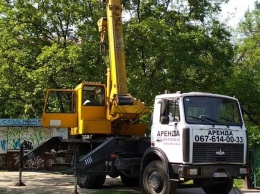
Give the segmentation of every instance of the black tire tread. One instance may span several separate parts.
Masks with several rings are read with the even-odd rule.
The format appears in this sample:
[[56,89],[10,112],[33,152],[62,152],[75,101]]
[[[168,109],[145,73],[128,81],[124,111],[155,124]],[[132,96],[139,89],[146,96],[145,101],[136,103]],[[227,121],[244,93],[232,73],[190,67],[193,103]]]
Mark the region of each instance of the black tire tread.
[[202,187],[203,191],[207,194],[229,194],[233,187],[233,179],[228,179],[224,182],[220,183],[215,183],[209,182],[209,183],[205,185],[207,186]]
[[[143,192],[149,194],[176,194],[177,187],[177,183],[170,180],[166,170],[162,162],[158,160],[157,160],[150,162],[146,167],[143,174],[142,181]],[[154,171],[157,171],[162,175],[164,179],[163,188],[159,191],[154,191],[148,184],[148,179],[147,181],[149,174]]]
[[93,189],[99,188],[102,187],[105,181],[106,177],[106,175],[87,175],[83,178],[82,178],[78,176],[78,181],[77,181],[80,188]]

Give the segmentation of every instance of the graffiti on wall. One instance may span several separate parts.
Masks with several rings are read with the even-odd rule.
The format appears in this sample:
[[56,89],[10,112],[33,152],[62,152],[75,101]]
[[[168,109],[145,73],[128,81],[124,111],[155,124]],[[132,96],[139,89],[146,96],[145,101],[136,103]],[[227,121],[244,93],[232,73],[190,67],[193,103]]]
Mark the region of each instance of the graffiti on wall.
[[[25,138],[26,134],[27,132],[28,134],[28,130],[25,129],[27,128],[22,129],[22,127],[8,127],[7,131],[8,135],[8,149],[19,149],[21,144],[21,140]],[[27,131],[22,131],[22,130],[26,130]],[[24,133],[24,137],[23,135]]]
[[34,148],[41,144],[41,143],[54,136],[59,136],[65,139],[68,138],[68,130],[63,128],[60,129],[56,128],[52,128],[32,127],[0,127],[0,154],[1,154],[7,153],[7,150],[14,149],[20,149],[20,147],[24,140],[31,142]]
[[8,131],[8,149],[20,149],[21,143],[23,143],[24,140],[31,142],[33,147],[35,148],[36,147],[48,139],[54,136],[60,136],[64,138],[68,138],[67,131],[67,129],[46,128],[39,127],[8,127],[7,133]]
[[53,130],[50,128],[46,128],[32,127],[28,127],[29,131],[29,138],[26,140],[32,142],[32,144],[34,147],[37,146],[46,140],[52,137],[53,135]]
[[2,127],[0,125],[0,154],[6,154],[8,150],[19,150],[21,145],[24,141],[25,140],[31,142],[33,147],[35,148],[36,147],[48,139],[54,136],[58,136],[63,138],[66,139],[68,138],[68,130],[65,128],[46,128],[34,126],[27,126],[20,127],[16,126],[12,126],[6,127],[8,126]]
[[[23,168],[29,170],[36,170],[43,169],[44,167],[44,159],[43,159],[39,156],[37,156],[31,155],[28,160],[24,161]],[[15,162],[15,166],[18,166],[19,164],[19,152],[13,154],[13,158]]]
[[68,130],[63,128],[54,128],[53,131],[54,132],[53,136],[58,136],[64,138],[62,139],[67,139],[68,137]]
[[6,168],[6,155],[0,155],[0,168],[1,170],[5,170]]
[[[11,165],[10,161],[8,162],[7,154],[15,150],[19,150],[21,145],[25,140],[31,143],[34,149],[35,148],[42,143],[52,137],[57,136],[67,139],[68,137],[68,129],[64,128],[43,128],[42,125],[41,119],[0,119],[0,169],[7,169],[7,164]],[[24,164],[24,168],[32,170],[35,169],[40,169],[44,168],[45,162],[44,158],[44,154],[41,156],[31,156]],[[16,153],[11,156],[14,160],[13,165],[18,166],[19,159],[19,155],[20,154]],[[64,163],[65,158],[58,158],[48,162],[51,163]]]
[[8,153],[7,152],[7,128],[5,127],[3,127],[2,130],[0,128],[0,154]]
[[26,169],[31,170],[36,170],[43,169],[44,167],[44,160],[39,156],[35,157],[34,157],[30,159],[25,162],[23,167]]

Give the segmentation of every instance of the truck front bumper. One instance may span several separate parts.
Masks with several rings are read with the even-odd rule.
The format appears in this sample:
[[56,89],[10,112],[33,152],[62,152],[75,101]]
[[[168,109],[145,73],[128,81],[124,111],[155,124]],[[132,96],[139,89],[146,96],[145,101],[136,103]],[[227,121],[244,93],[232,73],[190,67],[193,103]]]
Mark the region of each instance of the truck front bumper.
[[208,178],[213,177],[217,178],[226,177],[238,178],[242,178],[249,174],[250,169],[248,165],[241,165],[237,164],[229,165],[219,165],[214,164],[208,165],[180,165],[172,164],[173,171],[179,175],[179,178],[190,178],[188,179],[197,178]]

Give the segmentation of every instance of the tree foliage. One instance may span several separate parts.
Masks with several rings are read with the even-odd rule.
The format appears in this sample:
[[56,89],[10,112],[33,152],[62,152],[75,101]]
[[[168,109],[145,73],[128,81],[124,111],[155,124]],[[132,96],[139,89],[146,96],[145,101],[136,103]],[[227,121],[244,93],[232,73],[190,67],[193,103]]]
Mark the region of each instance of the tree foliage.
[[128,71],[132,72],[129,78],[131,90],[146,101],[151,102],[157,93],[162,93],[167,89],[173,92],[178,91],[186,92],[193,91],[216,92],[223,93],[223,87],[229,78],[232,67],[232,60],[234,55],[233,48],[230,42],[231,35],[225,26],[213,16],[219,11],[221,2],[214,1],[214,4],[209,1],[189,1],[185,3],[183,0],[179,5],[168,3],[170,1],[133,1],[129,7],[136,9],[128,12],[132,13],[132,18],[127,22],[126,29],[126,49],[127,55]]
[[[103,4],[97,0],[86,1],[78,0],[26,0],[20,1],[0,1],[0,79],[1,83],[0,96],[0,117],[40,117],[44,99],[44,94],[47,88],[72,88],[83,80],[105,82],[104,66],[99,51],[99,35],[96,23],[101,16],[105,16]],[[191,91],[199,91],[224,93],[223,85],[229,80],[233,65],[233,49],[230,39],[231,35],[225,26],[216,17],[224,0],[192,0],[182,1],[160,0],[133,0],[131,1],[122,1],[130,18],[125,21],[124,30],[127,72],[130,93],[151,105],[156,94],[162,93],[167,89],[173,92],[178,91],[186,92]]]
[[230,84],[230,91],[232,91],[234,95],[238,97],[242,106],[245,120],[249,131],[250,139],[252,144],[259,144],[260,140],[259,128],[260,122],[259,123],[260,115],[260,84],[260,73],[259,75],[260,67],[260,15],[260,3],[255,3],[255,8],[252,12],[247,11],[245,15],[244,20],[240,22],[238,30],[240,39],[237,46],[236,53],[236,57],[234,60],[235,65],[233,71],[233,75]]
[[40,117],[44,99],[44,93],[47,88],[72,88],[77,84],[87,78],[98,82],[99,67],[98,40],[99,35],[96,31],[96,23],[100,13],[98,12],[102,7],[100,3],[95,1],[89,3],[71,0],[61,1],[38,0],[32,1],[28,0],[20,1],[1,1],[0,6],[1,17],[0,20],[0,56],[1,89],[0,93],[1,111],[1,117]]

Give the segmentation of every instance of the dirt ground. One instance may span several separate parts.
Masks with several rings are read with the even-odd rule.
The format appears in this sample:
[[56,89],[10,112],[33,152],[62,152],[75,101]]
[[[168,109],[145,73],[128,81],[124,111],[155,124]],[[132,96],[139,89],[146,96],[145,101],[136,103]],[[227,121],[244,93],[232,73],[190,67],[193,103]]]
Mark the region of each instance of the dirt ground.
[[[22,182],[27,186],[15,186],[19,181],[19,172],[12,172],[0,171],[0,194],[59,194],[71,194],[75,192],[74,185],[74,176],[70,174],[48,172],[42,171],[44,172],[22,172]],[[86,193],[91,194],[93,193],[104,194],[125,193],[123,194],[132,193],[140,193],[139,188],[128,188],[123,185],[119,179],[113,179],[108,177],[103,187],[103,188],[97,190],[87,189],[82,189],[78,187],[77,188],[78,193],[81,194]]]
[[[76,194],[74,188],[74,178],[71,173],[65,174],[67,173],[41,172],[22,172],[22,182],[27,186],[15,186],[19,181],[19,172],[12,172],[0,171],[0,194]],[[98,189],[94,190],[77,188],[77,192],[80,194],[137,194],[141,193],[140,188],[138,187],[125,187],[121,182],[119,178],[114,179],[107,177],[106,181],[103,188]],[[204,194],[201,188],[196,188],[194,189],[178,189],[177,194]],[[260,194],[260,191],[256,190],[241,191],[239,190],[234,190],[229,194]]]

